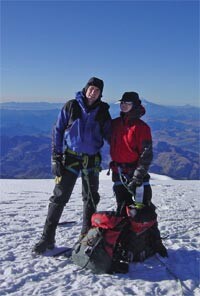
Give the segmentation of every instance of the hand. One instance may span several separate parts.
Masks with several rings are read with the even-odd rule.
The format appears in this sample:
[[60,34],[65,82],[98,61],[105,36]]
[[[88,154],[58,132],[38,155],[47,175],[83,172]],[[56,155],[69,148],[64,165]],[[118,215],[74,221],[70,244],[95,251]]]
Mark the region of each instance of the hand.
[[65,169],[63,163],[63,155],[61,154],[55,154],[54,156],[53,154],[52,160],[51,167],[53,175],[58,176],[56,177],[61,177],[64,173]]
[[141,186],[143,182],[143,179],[133,176],[133,177],[130,182],[129,181],[128,187],[130,191],[135,192],[136,188],[137,187]]

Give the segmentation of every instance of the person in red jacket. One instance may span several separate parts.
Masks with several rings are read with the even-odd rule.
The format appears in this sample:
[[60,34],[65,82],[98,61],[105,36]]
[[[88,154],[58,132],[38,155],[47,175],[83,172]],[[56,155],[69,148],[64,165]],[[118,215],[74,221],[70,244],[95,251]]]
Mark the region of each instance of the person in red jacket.
[[[150,127],[142,120],[140,118],[145,114],[145,110],[141,103],[139,96],[136,92],[125,92],[120,101],[120,108],[121,110],[120,117],[112,120],[112,131],[110,153],[112,161],[111,164],[111,168],[113,172],[112,176],[114,184],[114,191],[116,196],[118,208],[117,211],[123,213],[125,210],[125,206],[133,204],[132,196],[135,195],[136,187],[144,186],[143,203],[150,206],[152,195],[152,191],[149,182],[150,177],[148,171],[150,165],[153,158],[152,143],[152,139]],[[128,184],[128,191],[121,181],[121,176],[125,177]],[[133,195],[129,192],[133,192]]]
[[[152,190],[149,183],[150,175],[148,174],[148,170],[153,158],[153,154],[151,130],[150,127],[140,118],[146,113],[145,109],[141,103],[138,93],[134,92],[125,92],[120,101],[120,110],[121,108],[120,116],[112,120],[112,127],[110,149],[111,161],[110,166],[112,173],[112,180],[114,184],[113,188],[117,204],[117,214],[122,215],[126,215],[127,206],[137,203],[138,201],[147,206],[149,206],[155,210],[155,206],[151,203],[152,195]],[[158,251],[163,257],[167,256],[167,252],[160,239],[160,233],[156,225],[155,230],[157,232],[158,244]],[[137,194],[138,188],[143,191],[142,200],[137,200]]]

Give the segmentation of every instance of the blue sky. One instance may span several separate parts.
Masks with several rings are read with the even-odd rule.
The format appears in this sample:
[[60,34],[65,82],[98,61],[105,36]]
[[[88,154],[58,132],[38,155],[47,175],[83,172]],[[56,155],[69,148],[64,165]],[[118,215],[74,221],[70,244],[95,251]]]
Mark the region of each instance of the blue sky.
[[113,102],[118,100],[125,91],[137,91],[141,97],[155,103],[166,105],[182,105],[189,104],[198,106],[199,102],[198,76],[199,66],[199,22],[199,1],[30,1],[26,1],[1,1],[1,42],[1,101],[34,101],[63,102],[67,99],[73,98],[76,92],[82,89],[90,77],[96,76],[104,80],[105,85],[103,96],[104,101]]

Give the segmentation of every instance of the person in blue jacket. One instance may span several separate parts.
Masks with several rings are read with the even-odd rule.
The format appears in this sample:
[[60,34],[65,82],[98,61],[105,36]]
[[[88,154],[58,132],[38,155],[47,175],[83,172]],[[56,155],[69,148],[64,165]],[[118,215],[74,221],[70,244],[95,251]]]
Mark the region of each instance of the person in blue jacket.
[[52,172],[56,177],[56,182],[53,194],[50,198],[49,207],[41,239],[33,248],[34,252],[40,254],[44,252],[48,249],[54,249],[56,229],[66,203],[68,203],[77,179],[80,173],[82,178],[83,218],[81,233],[82,236],[87,232],[91,225],[91,216],[95,211],[100,199],[98,191],[99,185],[99,176],[101,161],[101,156],[100,152],[105,140],[109,143],[111,121],[111,117],[109,111],[109,105],[101,100],[104,84],[103,80],[95,77],[91,77],[83,89],[76,94],[76,98],[67,102],[59,113],[58,118],[53,130],[52,157]]

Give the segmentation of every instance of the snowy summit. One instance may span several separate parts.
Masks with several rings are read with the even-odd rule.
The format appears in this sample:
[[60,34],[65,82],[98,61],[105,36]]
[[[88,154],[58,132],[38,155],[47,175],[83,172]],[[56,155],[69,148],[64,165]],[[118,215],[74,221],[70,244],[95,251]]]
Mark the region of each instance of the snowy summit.
[[[200,247],[199,226],[199,220],[200,205],[199,201],[200,191],[199,181],[176,181],[164,176],[160,176],[152,174],[151,179],[153,194],[153,202],[157,207],[159,227],[164,243],[168,250],[169,258],[163,258],[156,255],[140,263],[131,263],[128,274],[98,275],[92,274],[90,270],[83,269],[73,264],[69,258],[41,256],[33,257],[30,250],[40,237],[47,211],[48,201],[54,186],[54,180],[1,180],[0,234],[1,242],[0,295],[26,296],[31,295],[66,296],[122,296],[126,295],[151,296],[157,295],[174,296],[185,296],[200,296],[199,282],[200,276],[199,251]],[[82,213],[81,181],[79,178],[70,200],[65,209],[60,222],[65,221],[76,221],[57,228],[56,245],[60,247],[71,246],[75,243],[80,233]],[[114,210],[116,205],[112,190],[111,176],[107,176],[104,170],[100,175],[100,190],[101,200],[98,206],[98,210]]]

